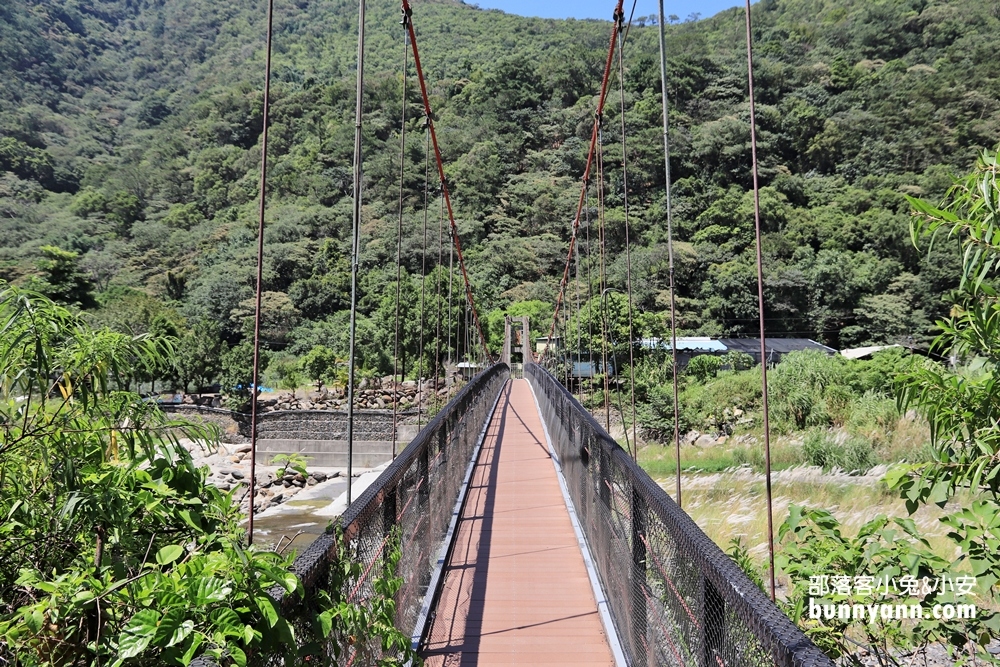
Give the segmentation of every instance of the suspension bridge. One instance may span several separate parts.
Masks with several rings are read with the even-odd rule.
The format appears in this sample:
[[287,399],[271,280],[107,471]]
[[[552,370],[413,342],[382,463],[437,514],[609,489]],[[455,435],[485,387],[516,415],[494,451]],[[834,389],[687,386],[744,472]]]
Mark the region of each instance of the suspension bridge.
[[[336,561],[345,550],[359,573],[348,582],[352,601],[373,595],[376,579],[390,573],[404,582],[395,596],[396,622],[428,665],[659,665],[736,667],[745,665],[832,666],[831,662],[775,604],[773,537],[770,537],[770,597],[715,545],[681,509],[680,465],[674,499],[636,464],[634,446],[626,451],[545,366],[554,359],[551,345],[537,358],[531,349],[528,318],[507,322],[499,359],[491,353],[477,308],[458,231],[419,51],[412,7],[402,0],[404,54],[411,54],[423,104],[428,159],[433,156],[468,315],[466,351],[483,369],[430,421],[374,482],[349,503],[337,530],[323,535],[295,560],[294,568],[304,584],[304,596],[273,593],[287,615],[307,623],[311,600],[338,583]],[[604,249],[604,111],[617,58],[618,81],[624,82],[623,52],[631,20],[618,0],[567,255],[548,333],[550,343],[574,307],[567,291],[573,266],[580,281],[580,230],[590,235],[591,196],[595,194],[599,260],[587,262],[587,282],[608,293]],[[355,313],[360,242],[365,4],[360,1],[354,180],[351,346],[348,389],[348,444],[352,443]],[[267,178],[267,141],[273,0],[269,4],[260,201],[254,385],[258,384],[261,265]],[[676,369],[676,335],[669,183],[669,136],[661,1],[660,37],[671,305],[671,326]],[[621,126],[628,335],[633,342],[625,101],[622,91]],[[343,654],[351,665],[373,661],[348,640],[345,646],[314,647],[318,663]],[[747,1],[747,42],[755,196],[758,191],[750,15]],[[606,316],[601,323],[603,368],[608,368],[609,333]],[[759,201],[755,198],[759,286],[761,282]],[[768,448],[766,367],[762,366],[766,452]],[[766,456],[768,529],[771,536],[770,461]],[[392,572],[385,571],[396,539],[401,555]],[[634,378],[630,377],[632,440],[635,444]],[[252,449],[256,452],[256,397],[252,398]],[[397,287],[396,360],[399,356],[399,291]],[[399,150],[406,142],[405,103]],[[399,239],[403,204],[401,170]],[[761,309],[761,359],[765,342]],[[599,268],[596,278],[588,273],[595,262]]]

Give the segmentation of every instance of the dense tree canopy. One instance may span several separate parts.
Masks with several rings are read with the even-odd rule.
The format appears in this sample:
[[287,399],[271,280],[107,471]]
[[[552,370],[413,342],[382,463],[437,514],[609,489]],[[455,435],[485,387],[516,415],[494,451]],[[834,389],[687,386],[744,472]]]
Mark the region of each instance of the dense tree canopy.
[[[147,322],[155,309],[182,339],[207,318],[227,347],[243,341],[254,279],[256,203],[259,177],[264,3],[120,0],[68,1],[12,0],[0,12],[0,146],[0,276],[88,310],[102,323]],[[907,243],[907,194],[937,200],[982,149],[1000,142],[1000,71],[991,42],[1000,25],[994,2],[981,0],[764,0],[754,7],[768,329],[772,335],[808,336],[837,347],[886,342],[925,343],[930,323],[946,313],[961,261],[957,244],[940,243],[927,255]],[[554,299],[580,186],[610,22],[527,19],[443,0],[417,4],[414,15],[461,236],[480,313],[540,310],[517,304]],[[321,344],[342,355],[339,331],[348,299],[353,135],[355,16],[346,0],[276,3],[271,171],[264,273],[265,331],[270,347],[302,354]],[[687,333],[736,335],[756,330],[747,86],[740,10],[729,10],[709,19],[666,26],[680,322]],[[403,45],[396,3],[379,0],[369,6],[361,304],[367,368],[389,373],[393,336]],[[629,202],[636,307],[656,329],[668,304],[657,29],[645,19],[630,29],[624,52]],[[428,181],[422,113],[411,67],[407,89],[401,254],[407,295],[404,352],[411,360],[421,349],[410,330],[423,294],[424,320],[464,326],[461,283],[446,276],[450,258],[435,169]],[[612,80],[602,134],[604,216],[598,216],[596,183],[585,210],[579,271],[571,271],[571,310],[598,297],[599,218],[603,219],[608,287],[625,289],[623,185],[619,83]],[[423,345],[425,357],[443,347],[464,345],[465,333],[435,333]],[[184,365],[181,380],[208,380],[216,361],[201,372]],[[137,290],[159,304],[154,309],[134,297]]]

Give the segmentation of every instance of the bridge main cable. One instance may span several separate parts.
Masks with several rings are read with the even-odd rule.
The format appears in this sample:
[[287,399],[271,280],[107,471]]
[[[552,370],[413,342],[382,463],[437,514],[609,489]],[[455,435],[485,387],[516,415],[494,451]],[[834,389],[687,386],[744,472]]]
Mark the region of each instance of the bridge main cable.
[[[624,18],[623,7],[624,0],[618,0],[614,14],[614,23],[602,80],[599,98],[585,170],[583,176],[583,183],[573,224],[569,248],[551,325],[548,340],[552,341],[564,297],[580,224],[580,220],[588,189],[591,170],[599,136],[599,129],[601,124],[613,62],[617,39]],[[543,356],[551,349],[552,345],[547,345],[543,352]]]
[[[435,156],[441,184],[442,193],[446,206],[449,218],[453,241],[465,286],[467,299],[484,352],[488,360],[493,363],[494,359],[489,350],[487,341],[478,314],[465,264],[452,205],[443,166],[443,161],[438,142],[418,49],[416,37],[412,19],[412,10],[407,0],[402,0],[402,10],[407,20],[406,27],[409,33],[412,50],[426,117]],[[623,0],[619,0],[619,5]]]

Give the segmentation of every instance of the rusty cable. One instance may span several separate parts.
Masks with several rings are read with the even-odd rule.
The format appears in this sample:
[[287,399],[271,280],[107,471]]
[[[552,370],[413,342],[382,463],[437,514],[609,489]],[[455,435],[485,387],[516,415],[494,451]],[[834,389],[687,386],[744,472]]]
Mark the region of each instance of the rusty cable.
[[663,0],[659,0],[659,35],[663,129],[666,203],[667,211],[668,272],[670,301],[672,368],[673,402],[673,434],[675,446],[676,480],[675,499],[678,507],[682,507],[679,419],[678,356],[677,352],[675,279],[674,266],[674,254],[672,238],[672,209],[669,140],[669,112],[666,65],[666,53]]
[[[632,448],[633,460],[637,461],[637,435],[635,394],[634,323],[632,285],[632,270],[630,250],[630,234],[628,192],[626,112],[624,80],[623,47],[623,27],[619,25],[619,38],[618,61],[619,67],[621,127],[623,204],[625,235],[626,269],[626,294],[627,300],[628,334],[630,372],[630,389],[632,428]],[[627,431],[624,412],[622,416],[623,427]]]
[[267,174],[267,149],[269,124],[271,71],[273,28],[273,0],[269,0],[267,14],[265,73],[262,124],[261,175],[259,190],[258,241],[256,272],[254,330],[252,379],[251,388],[251,451],[248,511],[248,545],[253,545],[254,519],[254,497],[256,490],[256,455],[257,439],[258,393],[260,368],[260,346],[262,283]]
[[365,39],[365,0],[359,0],[359,17],[356,103],[353,178],[353,204],[350,323],[349,330],[347,445],[348,445],[346,503],[349,508],[352,501],[352,488],[354,429],[355,354],[357,302],[357,284],[361,239],[362,157],[362,128]]
[[399,393],[396,386],[396,378],[399,372],[400,344],[401,265],[402,228],[403,217],[405,162],[406,109],[408,46],[406,42],[405,24],[409,19],[404,13],[401,23],[404,27],[404,38],[402,80],[402,102],[400,148],[400,170],[397,233],[397,248],[396,259],[397,263],[396,282],[395,329],[392,387],[393,395],[393,417],[392,458],[395,459],[397,454],[398,428],[398,402]]
[[[589,151],[583,177],[583,185],[578,202],[576,213],[573,221],[569,247],[555,307],[549,335],[550,343],[554,334],[556,323],[564,296],[573,254],[573,249],[576,243],[580,220],[581,212],[586,196],[586,185],[588,181],[597,146],[600,122],[607,96],[607,90],[617,42],[620,19],[623,13],[623,0],[618,0],[614,14],[614,22],[602,80]],[[551,346],[549,345],[542,352],[543,359]]]
[[775,601],[775,562],[773,524],[773,508],[768,397],[766,347],[763,287],[764,283],[763,270],[759,189],[759,173],[757,153],[755,104],[752,47],[752,36],[750,0],[746,0],[745,17],[748,72],[748,87],[750,106],[750,119],[754,204],[756,250],[756,264],[758,283],[758,299],[761,364],[762,400],[765,454],[765,481],[769,558],[769,584],[771,599]]
[[[467,301],[471,309],[475,325],[486,356],[492,364],[493,360],[488,348],[488,344],[477,312],[471,285],[465,265],[452,204],[444,171],[443,160],[437,138],[428,94],[421,64],[412,17],[407,24],[419,83],[441,183],[442,194],[448,214],[453,237],[453,242],[465,285]],[[402,0],[402,10],[409,16],[413,16],[408,0]]]

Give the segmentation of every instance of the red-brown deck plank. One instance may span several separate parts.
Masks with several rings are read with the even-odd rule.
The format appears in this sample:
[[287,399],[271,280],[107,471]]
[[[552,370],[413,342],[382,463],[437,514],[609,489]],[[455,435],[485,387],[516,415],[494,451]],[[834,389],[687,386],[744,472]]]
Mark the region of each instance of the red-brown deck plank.
[[458,523],[452,555],[444,570],[442,590],[423,655],[428,667],[506,665],[614,665],[585,566],[544,438],[533,395],[525,380],[512,380],[506,387],[489,428],[472,478],[464,511]]

